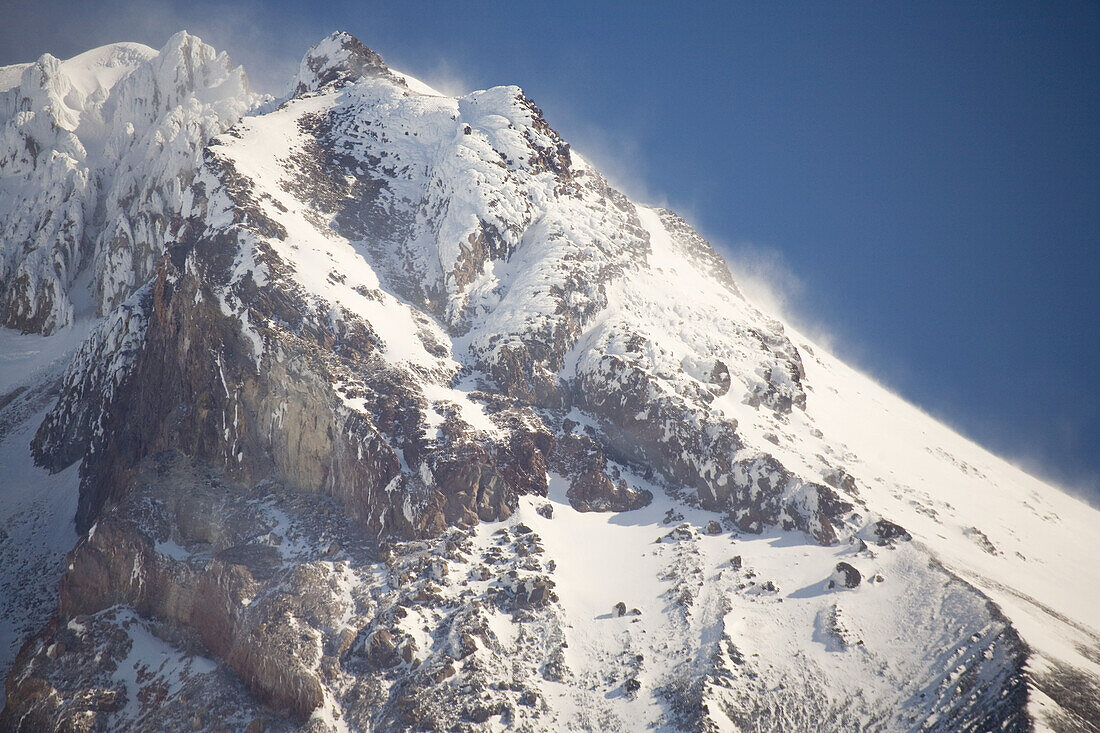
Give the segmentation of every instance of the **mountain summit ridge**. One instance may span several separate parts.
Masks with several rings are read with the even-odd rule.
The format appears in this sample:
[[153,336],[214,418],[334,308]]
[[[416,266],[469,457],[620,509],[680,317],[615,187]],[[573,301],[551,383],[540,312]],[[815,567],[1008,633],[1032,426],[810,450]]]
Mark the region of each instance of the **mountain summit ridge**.
[[[306,53],[284,99],[259,99],[226,57],[184,33],[115,82],[96,110],[112,108],[107,139],[140,138],[101,159],[129,161],[111,177],[70,151],[60,174],[37,172],[38,154],[0,155],[0,178],[68,202],[72,224],[58,232],[34,206],[0,232],[5,323],[57,343],[57,359],[33,354],[25,335],[2,334],[28,375],[0,398],[0,455],[22,482],[3,491],[5,588],[17,587],[34,561],[41,577],[2,607],[7,639],[28,636],[12,664],[0,725],[15,730],[257,727],[269,730],[529,729],[836,730],[1098,729],[1100,570],[1073,561],[1100,548],[1100,513],[995,458],[858,374],[743,295],[720,255],[677,214],[633,203],[569,146],[517,86],[502,86],[450,98],[393,69],[351,35],[335,32]],[[31,120],[15,114],[4,122],[8,150],[84,145],[79,135],[40,140]],[[74,547],[43,543],[41,528],[75,517]],[[93,298],[81,312],[72,293],[87,283]],[[30,98],[25,80],[0,101]]]
[[354,82],[367,77],[393,77],[392,73],[379,55],[365,46],[356,38],[346,32],[340,31],[331,34],[310,50],[301,61],[297,77],[291,84],[295,95],[310,92],[316,92],[328,86],[338,86]]

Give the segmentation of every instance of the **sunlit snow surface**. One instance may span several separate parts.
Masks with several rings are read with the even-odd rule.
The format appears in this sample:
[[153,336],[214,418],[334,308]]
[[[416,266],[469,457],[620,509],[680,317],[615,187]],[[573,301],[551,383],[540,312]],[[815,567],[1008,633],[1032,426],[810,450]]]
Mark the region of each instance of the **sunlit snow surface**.
[[46,53],[33,63],[0,68],[0,274],[7,284],[0,309],[5,326],[49,334],[83,317],[102,315],[120,304],[151,275],[153,264],[163,250],[170,221],[179,211],[206,142],[262,100],[250,91],[242,70],[195,37],[180,31],[159,52],[141,44],[116,42],[63,61]]

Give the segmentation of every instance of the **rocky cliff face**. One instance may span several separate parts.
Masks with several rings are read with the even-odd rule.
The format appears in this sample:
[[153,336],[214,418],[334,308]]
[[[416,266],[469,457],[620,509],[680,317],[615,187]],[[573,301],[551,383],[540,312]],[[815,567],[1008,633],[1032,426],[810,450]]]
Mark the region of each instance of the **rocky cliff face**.
[[[1071,500],[1010,469],[857,376],[744,298],[719,255],[678,215],[634,204],[574,152],[516,86],[447,97],[396,71],[353,37],[335,33],[306,54],[286,96],[246,115],[257,101],[225,57],[181,33],[160,53],[125,46],[132,66],[95,62],[119,76],[51,127],[72,153],[60,179],[23,153],[6,158],[20,186],[48,186],[83,222],[69,239],[32,207],[0,234],[8,325],[49,334],[69,324],[84,276],[95,302],[95,327],[48,383],[48,399],[20,417],[38,473],[79,474],[75,527],[81,538],[65,560],[57,609],[14,659],[0,724],[12,729],[368,730],[821,728],[1026,729],[1035,721],[1095,725],[1096,706],[1067,692],[1065,679],[1100,680],[1095,620],[1076,598],[1039,603],[1046,579],[1012,586],[1010,569],[973,541],[976,531],[994,551],[1019,520],[1048,537]],[[66,100],[64,62],[42,60],[24,70],[11,100],[33,88]],[[78,153],[92,112],[117,174],[96,173]],[[985,524],[964,496],[996,497],[1012,510]],[[30,141],[37,113],[13,117],[5,129]],[[1039,612],[1045,631],[1023,639],[1013,622]],[[1089,547],[1100,547],[1088,510],[1073,520]],[[880,419],[895,432],[882,448]],[[890,465],[911,475],[884,479]]]

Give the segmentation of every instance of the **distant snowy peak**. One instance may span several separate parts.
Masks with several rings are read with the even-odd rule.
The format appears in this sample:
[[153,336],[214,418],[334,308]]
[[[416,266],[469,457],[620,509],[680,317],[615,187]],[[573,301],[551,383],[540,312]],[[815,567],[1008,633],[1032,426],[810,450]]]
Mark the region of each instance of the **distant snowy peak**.
[[[20,95],[6,97],[5,101],[17,103],[21,111],[30,111],[53,104],[49,111],[53,114],[55,122],[66,129],[74,130],[87,107],[94,105],[93,95],[105,95],[119,80],[158,55],[154,49],[139,43],[115,43],[90,50],[67,60],[61,60],[46,52],[32,63],[0,68],[0,90],[7,91],[19,87]],[[15,112],[9,107],[5,112]]]
[[227,53],[217,51],[197,37],[182,31],[172,36],[161,50],[134,70],[131,78],[114,92],[108,106],[120,122],[135,122],[144,118],[149,124],[179,108],[191,106],[195,103],[227,119],[237,119],[255,104],[256,96],[251,93],[243,67],[233,65]]
[[158,52],[140,44],[120,43],[97,48],[63,62],[47,53],[34,62],[0,70],[0,81],[11,86],[0,94],[0,247],[0,324],[26,332],[51,333],[71,323],[80,308],[103,314],[113,309],[149,276],[154,258],[163,251],[169,222],[177,216],[207,140],[227,129],[257,103],[242,69],[194,36],[180,31]]
[[[107,90],[132,71],[158,55],[158,51],[142,43],[118,42],[87,51],[60,63],[61,68],[73,83],[79,86],[87,95],[99,88]],[[51,57],[48,53],[41,58]]]

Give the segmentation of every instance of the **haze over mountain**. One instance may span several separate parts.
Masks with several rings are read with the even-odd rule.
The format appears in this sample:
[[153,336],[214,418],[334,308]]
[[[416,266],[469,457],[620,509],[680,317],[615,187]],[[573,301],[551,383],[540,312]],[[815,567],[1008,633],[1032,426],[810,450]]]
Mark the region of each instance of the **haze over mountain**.
[[6,703],[0,725],[15,730],[223,729],[280,730],[852,730],[1098,730],[1100,719],[1100,512],[983,450],[854,371],[741,290],[721,256],[677,213],[631,201],[567,143],[518,86],[448,96],[395,69],[349,34],[334,33],[309,50],[280,98],[257,95],[226,55],[181,31],[160,50],[126,43],[0,69],[0,322],[4,368],[0,378],[0,546]]

